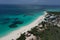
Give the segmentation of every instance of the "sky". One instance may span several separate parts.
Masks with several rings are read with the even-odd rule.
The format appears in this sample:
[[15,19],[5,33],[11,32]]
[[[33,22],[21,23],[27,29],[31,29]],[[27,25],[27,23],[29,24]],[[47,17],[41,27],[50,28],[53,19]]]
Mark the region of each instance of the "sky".
[[0,4],[35,4],[46,5],[60,5],[60,0],[0,0]]

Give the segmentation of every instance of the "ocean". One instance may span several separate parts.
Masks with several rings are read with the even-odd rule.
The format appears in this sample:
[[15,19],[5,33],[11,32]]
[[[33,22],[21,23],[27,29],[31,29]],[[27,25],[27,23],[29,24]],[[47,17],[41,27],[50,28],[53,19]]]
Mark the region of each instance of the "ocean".
[[38,18],[39,16],[44,15],[44,11],[60,11],[59,7],[60,9],[60,6],[57,6],[53,5],[55,6],[49,5],[51,6],[47,5],[0,5],[0,37],[2,37],[9,34],[10,33],[15,30],[20,29],[20,28],[29,24]]

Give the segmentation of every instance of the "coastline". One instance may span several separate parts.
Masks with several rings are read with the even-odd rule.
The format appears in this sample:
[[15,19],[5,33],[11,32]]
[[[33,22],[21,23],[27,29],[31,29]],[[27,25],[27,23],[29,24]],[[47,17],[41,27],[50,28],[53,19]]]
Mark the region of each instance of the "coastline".
[[46,11],[44,11],[44,15],[40,16],[34,21],[30,24],[19,29],[11,32],[11,33],[1,38],[0,39],[1,40],[10,40],[14,39],[14,40],[20,36],[20,34],[21,34],[28,31],[28,30],[32,30],[30,29],[36,26],[41,22],[44,20],[46,13],[47,15]]

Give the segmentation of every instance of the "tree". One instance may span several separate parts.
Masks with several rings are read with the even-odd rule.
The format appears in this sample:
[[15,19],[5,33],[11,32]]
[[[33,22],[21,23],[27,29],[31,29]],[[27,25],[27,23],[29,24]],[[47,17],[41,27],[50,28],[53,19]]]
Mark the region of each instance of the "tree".
[[24,32],[22,35],[21,33],[21,36],[15,40],[25,40],[26,39],[25,34]]

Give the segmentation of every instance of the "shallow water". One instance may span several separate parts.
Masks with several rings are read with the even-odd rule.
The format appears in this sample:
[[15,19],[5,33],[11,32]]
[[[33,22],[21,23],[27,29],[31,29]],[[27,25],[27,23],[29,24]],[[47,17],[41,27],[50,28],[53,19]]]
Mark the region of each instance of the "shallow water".
[[[39,10],[40,11],[36,11],[35,9],[35,11],[32,9],[21,9],[17,7],[14,8],[13,6],[13,8],[7,7],[8,8],[4,7],[2,8],[1,6],[0,11],[0,16],[1,14],[0,19],[0,37],[2,37],[8,34],[13,31],[18,29],[29,24],[35,20],[35,19],[44,14],[43,12]],[[22,23],[18,24],[16,24],[16,27],[10,27],[11,24],[14,24],[15,26],[15,22],[16,20],[24,23],[20,24]],[[27,10],[28,10],[28,11],[27,12]]]
[[[29,24],[35,20],[40,16],[44,14],[44,11],[47,11],[45,10],[50,11],[60,11],[60,8],[53,6],[48,7],[50,6],[35,6],[37,7],[33,6],[35,7],[34,9],[31,5],[30,7],[23,6],[9,5],[0,5],[0,37],[2,37],[8,34],[13,31],[18,29]],[[23,23],[16,24],[16,21],[16,20],[21,22]],[[13,27],[10,28],[11,23],[12,24],[15,24]],[[14,28],[15,25],[17,26],[15,27]]]

